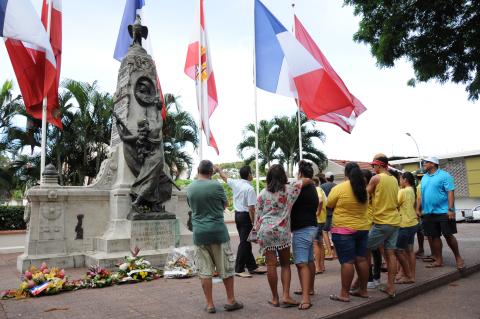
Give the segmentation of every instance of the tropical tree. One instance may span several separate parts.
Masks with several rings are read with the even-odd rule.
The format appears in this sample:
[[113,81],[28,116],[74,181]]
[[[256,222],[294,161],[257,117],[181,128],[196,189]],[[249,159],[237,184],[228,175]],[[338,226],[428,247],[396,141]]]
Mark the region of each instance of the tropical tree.
[[20,95],[13,97],[13,81],[9,80],[5,81],[0,90],[0,152],[6,151],[11,145],[12,140],[10,135],[13,127],[14,127],[13,122],[14,117],[19,114],[20,111],[23,107],[22,99]]
[[87,83],[68,79],[62,82],[62,86],[72,95],[61,96],[61,102],[65,108],[62,117],[64,128],[63,132],[55,132],[58,128],[53,128],[53,135],[64,143],[55,151],[56,164],[62,166],[62,173],[65,179],[65,183],[73,185],[82,185],[88,176],[89,181],[95,177],[103,160],[107,155],[111,131],[112,98],[109,93],[99,93],[97,82]]
[[434,79],[442,83],[449,81],[464,84],[471,100],[478,100],[480,96],[480,29],[480,2],[467,0],[421,1],[359,0],[344,0],[345,4],[354,6],[354,14],[361,17],[358,30],[353,39],[370,45],[372,54],[380,67],[392,67],[396,60],[403,58],[412,62],[415,73],[415,79],[411,79],[408,83],[413,86],[417,81],[424,82]]
[[[292,177],[294,164],[300,160],[299,143],[298,134],[299,134],[297,114],[289,117],[288,116],[276,117],[274,119],[275,127],[273,133],[280,152],[279,159],[281,163],[286,163],[287,167],[287,174]],[[305,115],[302,112],[300,117],[302,142],[302,158],[310,160],[314,163],[321,169],[326,166],[327,159],[324,153],[315,147],[314,144],[315,138],[324,143],[325,137],[323,132],[314,128],[311,121],[308,121]]]
[[[259,158],[259,170],[265,175],[265,167],[269,168],[273,160],[277,159],[276,152],[278,148],[277,147],[273,133],[275,124],[273,121],[261,120],[258,125],[258,146],[259,150],[258,154]],[[255,161],[255,125],[251,123],[245,127],[243,134],[243,140],[237,147],[237,151],[240,157],[244,160],[246,165],[250,165],[251,162]]]
[[169,168],[172,175],[177,180],[186,169],[191,171],[193,163],[193,159],[185,149],[186,145],[191,145],[195,149],[197,149],[199,141],[198,128],[195,121],[189,113],[182,110],[182,108],[178,101],[179,97],[168,93],[164,95],[164,102],[166,109],[166,119],[163,125],[164,155],[166,164]]

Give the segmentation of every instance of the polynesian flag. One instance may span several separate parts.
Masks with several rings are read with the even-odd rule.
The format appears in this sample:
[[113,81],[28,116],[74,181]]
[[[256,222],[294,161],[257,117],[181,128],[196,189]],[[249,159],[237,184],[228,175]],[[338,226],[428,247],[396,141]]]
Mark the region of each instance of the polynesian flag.
[[[366,110],[365,106],[352,94],[349,91],[342,80],[335,71],[307,31],[296,16],[294,16],[295,24],[295,37],[305,48],[324,68],[325,72],[323,81],[328,82],[328,89],[325,87],[323,102],[343,106],[340,110],[328,113],[314,118],[315,121],[327,122],[338,126],[347,133],[351,133],[356,123],[356,118]],[[310,109],[315,107],[308,105],[307,101],[299,101],[300,108]]]
[[184,72],[195,81],[196,85],[197,98],[197,102],[201,120],[201,127],[206,135],[207,144],[215,149],[218,155],[219,151],[217,145],[210,128],[209,119],[218,104],[214,74],[209,49],[205,23],[205,17],[203,7],[203,0],[198,0],[198,5],[195,16],[195,25],[191,41],[188,48]]
[[61,0],[52,0],[50,39],[46,30],[47,26],[48,7],[45,0],[43,1],[42,14],[42,19],[40,20],[29,0],[0,0],[0,19],[2,35],[6,39],[5,43],[22,95],[28,113],[38,119],[42,119],[42,110],[43,98],[47,96],[47,121],[61,128],[62,126],[58,102],[58,85],[60,73],[61,45]]
[[[143,25],[146,25],[145,16],[145,0],[126,0],[124,11],[120,27],[114,52],[114,58],[121,62],[127,53],[130,46],[133,40],[128,31],[128,25],[134,24],[137,13],[140,17]],[[142,46],[153,59],[153,52],[150,37],[147,37],[146,41],[142,41]],[[156,85],[162,104],[164,104],[164,100],[159,78],[157,73]],[[162,117],[165,122],[166,116],[166,105],[163,105],[162,109]]]

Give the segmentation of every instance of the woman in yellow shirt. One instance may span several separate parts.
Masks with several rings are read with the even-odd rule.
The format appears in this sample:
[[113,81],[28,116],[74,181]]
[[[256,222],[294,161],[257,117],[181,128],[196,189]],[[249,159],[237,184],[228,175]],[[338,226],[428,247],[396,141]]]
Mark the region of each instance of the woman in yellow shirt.
[[327,207],[326,209],[327,198],[324,191],[319,186],[319,179],[315,177],[311,180],[313,180],[315,184],[319,200],[319,204],[317,212],[317,225],[318,223],[317,234],[313,242],[314,247],[315,267],[315,274],[322,274],[325,270],[325,249],[323,243],[323,229],[326,223]]
[[418,227],[418,221],[415,209],[416,199],[415,188],[415,180],[413,174],[409,172],[404,172],[400,178],[400,186],[402,187],[398,194],[398,200],[399,210],[401,218],[400,227],[398,235],[395,254],[402,268],[402,274],[398,276],[395,283],[400,284],[409,284],[415,282],[415,275],[416,257],[413,250],[414,240]]
[[[332,225],[332,239],[336,248],[339,261],[341,265],[341,289],[339,295],[330,295],[331,300],[346,302],[350,301],[350,295],[366,298],[368,298],[367,288],[368,274],[369,276],[368,263],[366,257],[367,251],[368,231],[370,227],[367,210],[368,204],[368,195],[366,189],[366,183],[362,172],[357,163],[349,162],[345,167],[345,171],[346,181],[334,187],[329,194],[327,202],[327,207],[334,209]],[[352,292],[349,292],[354,275],[354,268],[357,268],[358,276],[359,289]]]

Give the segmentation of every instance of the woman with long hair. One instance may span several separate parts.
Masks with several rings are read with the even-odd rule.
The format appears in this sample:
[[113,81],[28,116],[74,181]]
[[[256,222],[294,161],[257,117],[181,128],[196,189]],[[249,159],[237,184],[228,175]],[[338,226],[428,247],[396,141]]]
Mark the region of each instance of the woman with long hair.
[[[341,289],[339,295],[330,295],[330,299],[335,301],[350,302],[350,295],[364,298],[368,298],[367,288],[368,274],[369,276],[368,263],[366,258],[367,252],[368,231],[370,227],[368,219],[368,195],[366,189],[366,182],[363,174],[357,163],[349,162],[345,167],[345,171],[346,181],[334,187],[328,197],[327,207],[334,208],[332,227],[332,239],[336,248],[339,261],[341,265]],[[351,283],[356,269],[358,276],[358,290],[350,291]]]
[[[297,268],[301,289],[294,294],[302,294],[302,299],[298,309],[301,310],[306,310],[312,307],[310,296],[314,294],[314,289],[315,269],[313,249],[314,240],[318,231],[317,226],[317,213],[319,206],[319,198],[314,184],[310,184],[302,189],[298,198],[292,207],[291,216],[292,243],[294,262]],[[302,160],[298,164],[298,180],[303,178],[312,179],[314,173],[313,168],[311,163]]]
[[413,248],[415,235],[418,227],[418,221],[415,209],[416,200],[415,187],[415,179],[412,173],[406,172],[401,175],[400,180],[401,188],[398,194],[399,212],[400,210],[401,220],[399,232],[397,240],[396,249],[395,253],[402,270],[400,276],[397,275],[395,283],[400,284],[409,284],[415,282],[415,275],[416,257]]
[[[274,164],[270,168],[267,174],[267,187],[261,191],[257,199],[255,220],[252,232],[257,233],[256,240],[260,247],[260,253],[264,255],[266,259],[267,269],[267,277],[272,295],[272,300],[268,303],[274,307],[295,307],[300,305],[290,295],[290,284],[291,280],[290,257],[291,238],[290,215],[291,210],[300,193],[303,186],[312,184],[312,180],[304,178],[292,184],[288,184],[288,180],[283,166],[278,164]],[[282,300],[280,300],[277,288],[278,281],[277,270],[277,254],[278,254],[281,270],[281,280],[283,288]]]

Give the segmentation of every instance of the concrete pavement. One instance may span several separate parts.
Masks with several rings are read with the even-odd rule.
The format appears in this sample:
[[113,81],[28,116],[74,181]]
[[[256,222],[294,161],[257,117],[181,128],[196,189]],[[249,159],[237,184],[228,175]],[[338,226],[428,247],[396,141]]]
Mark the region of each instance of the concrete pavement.
[[[370,299],[353,298],[350,303],[331,302],[327,296],[339,292],[340,281],[338,261],[327,261],[325,273],[316,276],[315,288],[316,294],[312,297],[313,307],[306,311],[300,311],[295,308],[286,309],[274,308],[266,303],[270,296],[266,275],[256,275],[252,278],[235,278],[235,287],[237,299],[245,304],[245,309],[229,313],[222,310],[225,299],[223,285],[219,283],[214,285],[214,297],[218,312],[212,316],[203,311],[204,299],[198,278],[184,279],[162,279],[150,282],[99,289],[83,290],[45,297],[16,300],[0,301],[0,319],[10,318],[165,318],[263,318],[357,318],[384,307],[396,304],[402,300],[434,287],[436,283],[444,284],[461,277],[456,269],[453,257],[447,246],[444,244],[445,266],[441,268],[426,269],[423,262],[418,262],[417,266],[418,282],[413,285],[397,285],[397,299],[389,299],[381,292],[372,289]],[[480,256],[478,248],[480,241],[480,224],[458,224],[459,233],[457,237],[468,266],[480,265]],[[0,255],[0,290],[17,287],[19,283],[19,275],[15,268],[16,254]],[[68,269],[66,274],[72,278],[80,278],[87,269]],[[292,265],[292,279],[291,292],[299,287],[296,269]],[[232,249],[238,241],[232,237]],[[480,267],[476,266],[470,272]],[[385,280],[384,274],[381,281]]]

